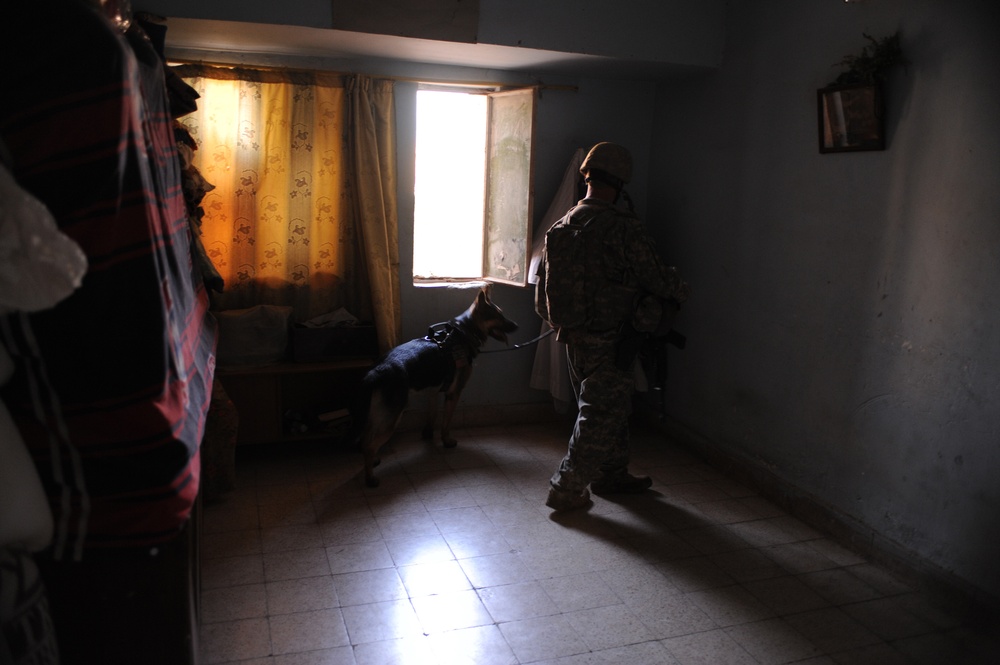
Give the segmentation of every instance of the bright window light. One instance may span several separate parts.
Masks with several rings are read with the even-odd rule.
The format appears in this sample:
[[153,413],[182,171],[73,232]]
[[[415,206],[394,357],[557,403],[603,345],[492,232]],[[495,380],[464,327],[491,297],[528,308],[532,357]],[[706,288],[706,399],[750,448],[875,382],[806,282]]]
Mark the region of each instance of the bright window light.
[[485,95],[420,89],[417,93],[413,275],[414,279],[480,279],[483,269],[484,200],[487,130],[487,99]]

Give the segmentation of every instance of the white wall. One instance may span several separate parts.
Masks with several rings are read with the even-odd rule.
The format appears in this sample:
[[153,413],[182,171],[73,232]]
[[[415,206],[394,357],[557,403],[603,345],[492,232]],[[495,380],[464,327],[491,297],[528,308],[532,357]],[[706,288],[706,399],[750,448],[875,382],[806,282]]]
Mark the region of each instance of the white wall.
[[[658,89],[649,206],[652,218],[666,220],[660,238],[693,284],[693,296],[677,325],[690,337],[687,350],[672,355],[670,388],[671,416],[726,451],[772,473],[870,530],[872,544],[924,562],[1000,598],[996,543],[1000,541],[1000,317],[996,303],[1000,297],[1000,45],[996,4],[981,1],[885,0],[864,3],[737,0],[729,4],[726,53],[719,73],[682,85],[663,85]],[[880,37],[899,29],[911,66],[893,76],[888,91],[886,152],[818,154],[815,92],[841,70],[830,65],[863,47],[862,31]]]

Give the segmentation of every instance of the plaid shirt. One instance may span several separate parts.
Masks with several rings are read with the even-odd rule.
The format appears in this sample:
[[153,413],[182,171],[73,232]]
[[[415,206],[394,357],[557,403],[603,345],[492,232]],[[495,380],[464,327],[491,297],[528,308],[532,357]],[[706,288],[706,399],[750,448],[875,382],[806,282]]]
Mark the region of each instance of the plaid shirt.
[[172,539],[188,519],[199,487],[199,449],[211,394],[215,337],[205,290],[192,264],[190,231],[160,60],[139,28],[133,26],[126,39],[85,3],[62,0],[46,5],[45,21],[23,3],[15,3],[0,26],[0,49],[7,64],[0,72],[0,136],[12,156],[12,173],[21,186],[48,206],[62,231],[82,246],[90,265],[81,287],[53,309],[4,321],[4,341],[18,366],[2,395],[36,463],[50,499],[57,528],[52,551],[54,558],[79,557],[90,547],[146,546]]

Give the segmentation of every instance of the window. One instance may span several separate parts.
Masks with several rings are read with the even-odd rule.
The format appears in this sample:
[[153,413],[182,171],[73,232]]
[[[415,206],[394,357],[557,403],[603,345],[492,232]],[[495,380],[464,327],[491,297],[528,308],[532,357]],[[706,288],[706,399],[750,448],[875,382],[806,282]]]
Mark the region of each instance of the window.
[[533,132],[536,92],[532,89],[497,92],[465,92],[427,87],[417,92],[417,116],[413,277],[415,282],[486,280],[525,286],[530,252],[533,187]]

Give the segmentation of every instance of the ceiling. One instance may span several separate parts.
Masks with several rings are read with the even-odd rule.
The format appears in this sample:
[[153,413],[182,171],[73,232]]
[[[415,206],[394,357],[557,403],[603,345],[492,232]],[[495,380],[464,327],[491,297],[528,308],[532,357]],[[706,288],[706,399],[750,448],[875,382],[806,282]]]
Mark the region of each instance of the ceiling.
[[272,64],[275,59],[290,61],[321,60],[340,66],[347,63],[363,61],[377,68],[378,64],[388,62],[508,71],[539,75],[550,74],[654,80],[703,69],[667,64],[517,47],[451,42],[297,26],[263,24],[203,19],[169,18],[167,22],[167,54],[169,58],[236,64]]

